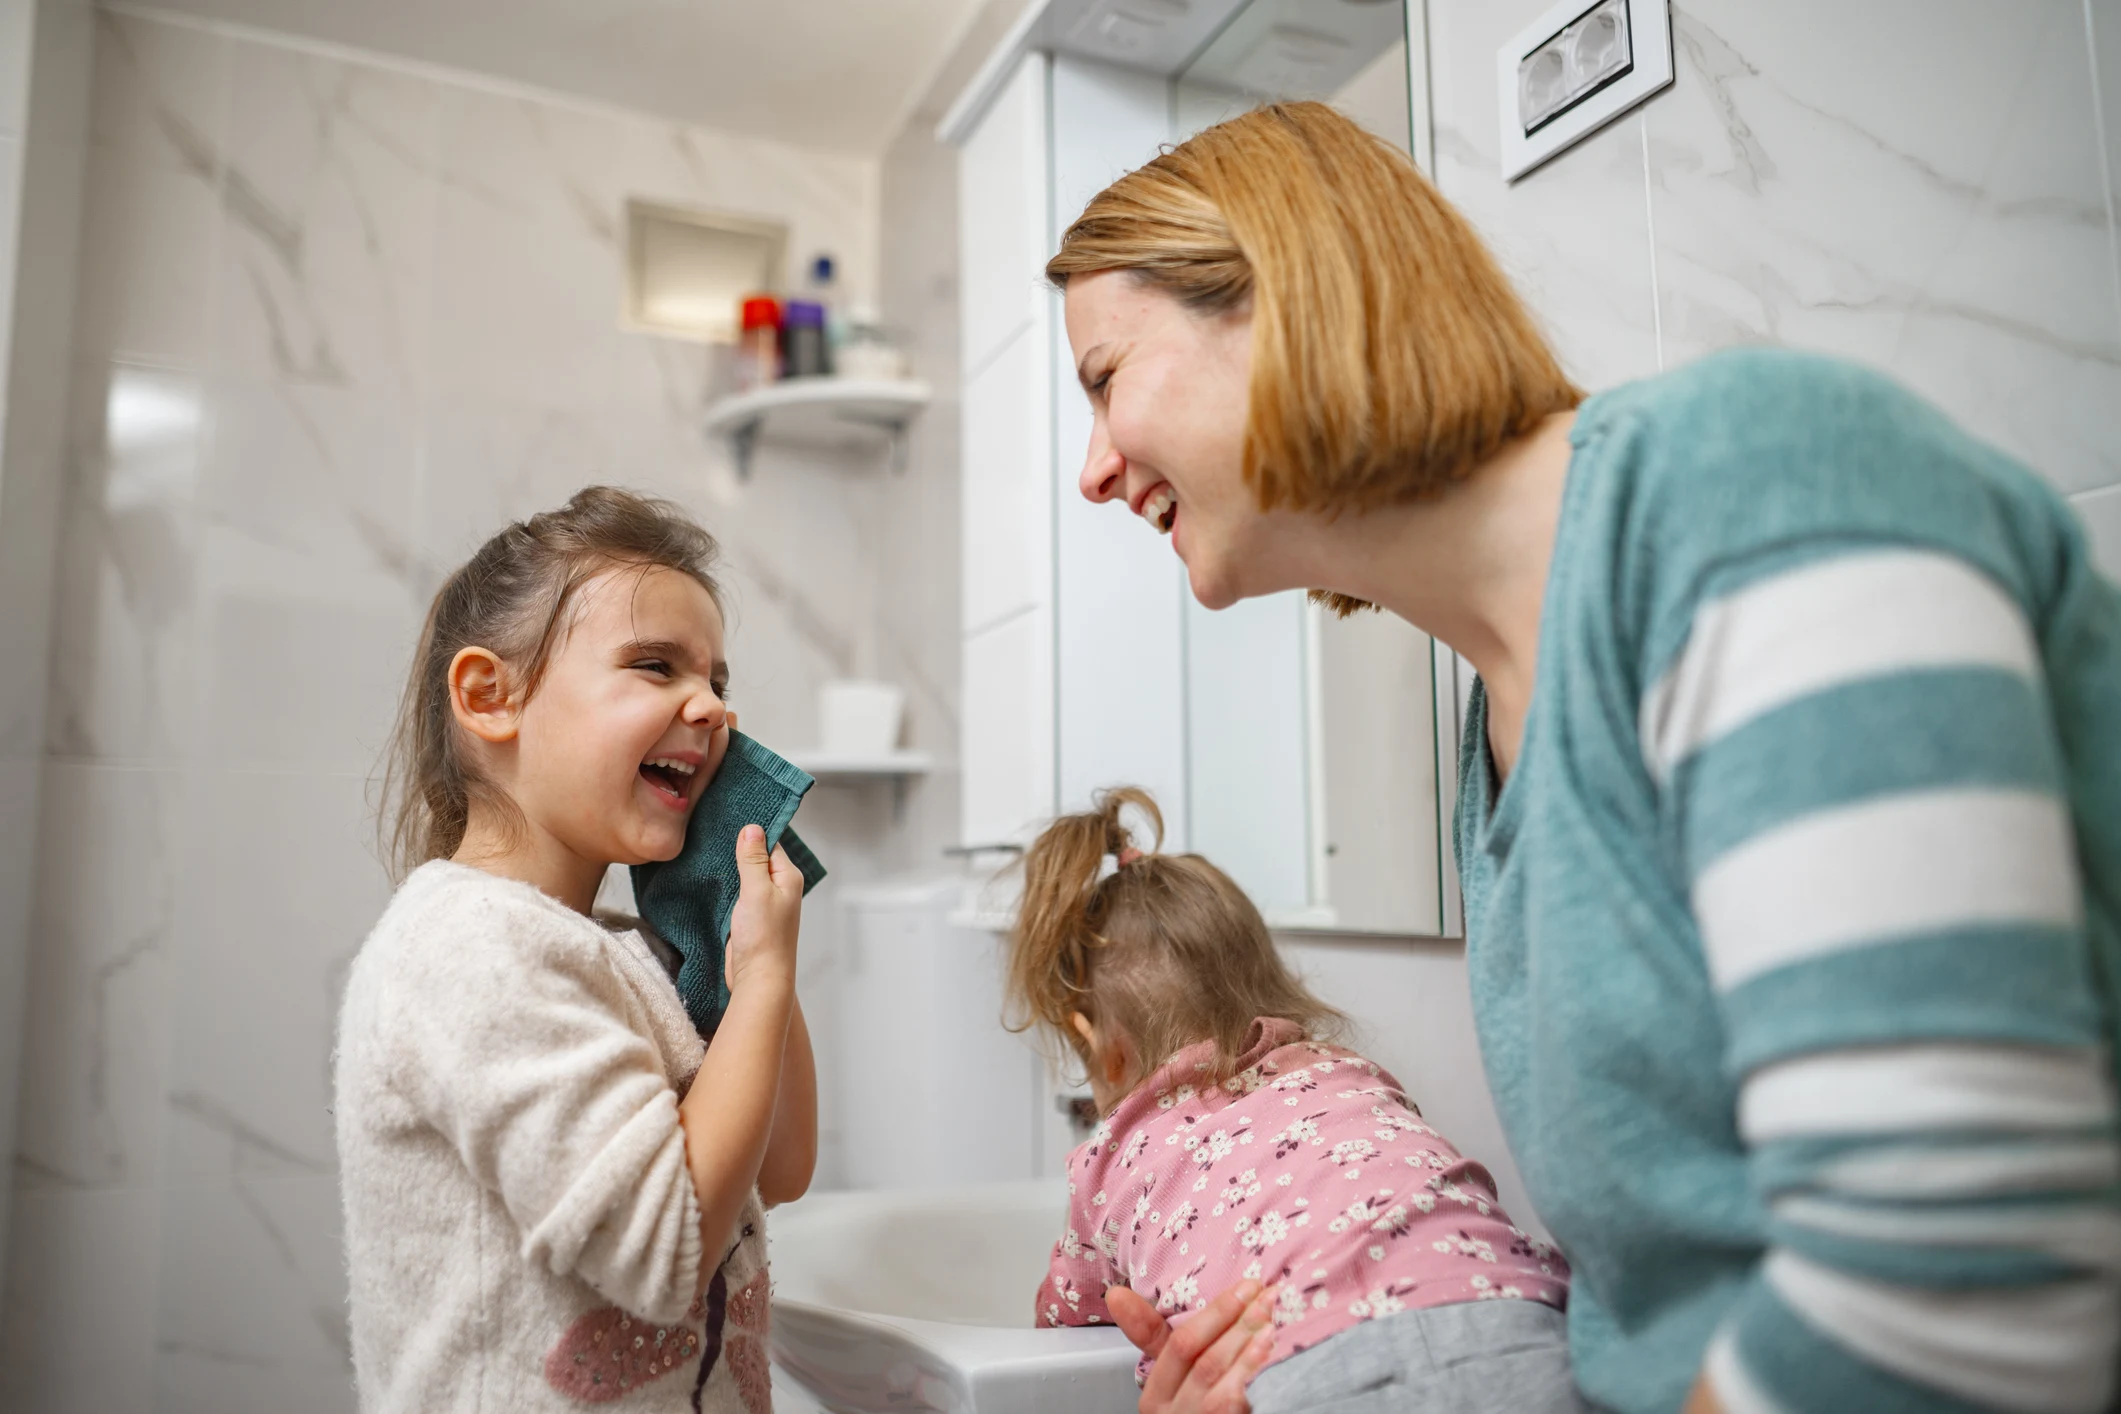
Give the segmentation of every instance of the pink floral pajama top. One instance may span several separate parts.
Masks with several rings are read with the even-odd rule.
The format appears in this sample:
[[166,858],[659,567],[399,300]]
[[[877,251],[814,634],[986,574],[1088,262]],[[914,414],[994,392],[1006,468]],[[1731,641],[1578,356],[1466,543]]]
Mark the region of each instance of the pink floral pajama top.
[[1124,1099],[1068,1160],[1070,1215],[1037,1298],[1039,1326],[1107,1324],[1106,1287],[1127,1284],[1176,1319],[1244,1278],[1280,1285],[1275,1362],[1308,1348],[1358,1322],[1408,1309],[1487,1299],[1527,1299],[1565,1308],[1569,1268],[1559,1252],[1513,1226],[1497,1200],[1492,1178],[1425,1123],[1389,1072],[1346,1049],[1305,1040],[1291,1022],[1264,1018],[1254,1022],[1236,1077],[1205,1090],[1188,1081],[1205,1067],[1206,1044],[1183,1051]]

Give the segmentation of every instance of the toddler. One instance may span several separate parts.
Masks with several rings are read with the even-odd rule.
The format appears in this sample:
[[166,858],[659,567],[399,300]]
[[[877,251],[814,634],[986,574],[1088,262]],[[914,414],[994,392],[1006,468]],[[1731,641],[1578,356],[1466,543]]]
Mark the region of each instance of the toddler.
[[609,488],[592,488],[495,536],[445,582],[431,606],[407,687],[389,777],[401,887],[352,964],[339,1025],[335,1108],[350,1276],[353,1360],[360,1402],[367,1411],[556,1411],[615,1402],[633,1410],[770,1412],[764,1205],[799,1197],[809,1182],[816,1146],[814,1066],[793,980],[803,878],[752,826],[736,845],[742,882],[725,957],[731,1001],[710,1042],[701,1040],[679,999],[668,950],[632,921],[590,916],[608,866],[672,859],[734,730],[712,539],[673,506]]
[[1259,911],[1229,878],[1201,857],[1136,851],[1121,821],[1123,807],[1137,807],[1161,837],[1161,817],[1146,793],[1121,788],[1102,794],[1097,812],[1059,818],[1027,853],[1025,894],[1011,946],[1009,991],[1021,1019],[1068,1043],[1085,1068],[1102,1121],[1068,1160],[1070,1215],[1036,1302],[1040,1326],[1107,1324],[1106,1288],[1124,1284],[1175,1321],[1247,1277],[1276,1289],[1272,1356],[1249,1387],[1253,1410],[1576,1410],[1563,1317],[1569,1270],[1558,1252],[1510,1224],[1489,1176],[1426,1123],[1389,1072],[1331,1040],[1342,1021],[1282,964]]

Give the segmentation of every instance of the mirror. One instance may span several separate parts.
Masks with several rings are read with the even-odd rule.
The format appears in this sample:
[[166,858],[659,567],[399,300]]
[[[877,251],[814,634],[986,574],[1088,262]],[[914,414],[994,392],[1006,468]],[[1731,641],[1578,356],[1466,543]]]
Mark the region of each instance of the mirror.
[[[1190,845],[1231,873],[1278,928],[1435,935],[1446,930],[1434,656],[1431,639],[1395,616],[1374,612],[1337,620],[1294,593],[1247,601],[1212,614],[1187,598],[1184,639]],[[1176,141],[1268,100],[1313,99],[1329,102],[1401,150],[1412,152],[1406,6],[1393,0],[1254,0],[1236,12],[1173,84]]]

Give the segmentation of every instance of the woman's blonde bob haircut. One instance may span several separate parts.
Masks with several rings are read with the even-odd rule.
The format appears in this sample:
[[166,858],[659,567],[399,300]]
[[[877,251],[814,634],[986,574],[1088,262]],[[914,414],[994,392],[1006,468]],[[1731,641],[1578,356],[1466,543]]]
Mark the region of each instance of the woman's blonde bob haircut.
[[1090,201],[1065,234],[1045,273],[1063,290],[1072,276],[1122,269],[1202,315],[1252,312],[1252,360],[1243,474],[1262,506],[1336,513],[1419,499],[1462,477],[1510,440],[1583,400],[1479,238],[1402,153],[1325,104],[1272,104],[1209,128],[1114,182]]

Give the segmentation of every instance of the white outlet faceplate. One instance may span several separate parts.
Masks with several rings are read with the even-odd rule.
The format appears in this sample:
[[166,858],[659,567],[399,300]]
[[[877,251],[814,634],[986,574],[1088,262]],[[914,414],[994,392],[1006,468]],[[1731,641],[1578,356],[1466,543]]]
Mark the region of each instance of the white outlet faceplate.
[[1502,176],[1508,181],[1517,178],[1674,82],[1668,0],[1562,0],[1497,51]]

